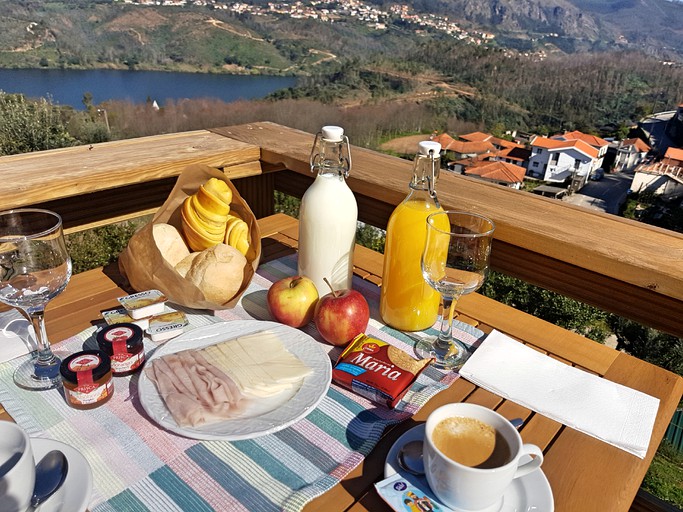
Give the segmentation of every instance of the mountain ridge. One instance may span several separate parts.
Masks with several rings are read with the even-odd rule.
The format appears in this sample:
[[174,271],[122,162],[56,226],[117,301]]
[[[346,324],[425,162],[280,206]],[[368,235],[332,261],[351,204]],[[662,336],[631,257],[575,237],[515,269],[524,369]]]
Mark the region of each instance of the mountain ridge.
[[430,10],[483,26],[521,47],[530,46],[534,37],[541,38],[547,43],[569,52],[613,47],[638,48],[660,57],[683,57],[683,2],[674,2],[666,0],[493,0],[489,2],[473,0],[405,0],[417,10],[426,12]]
[[[271,11],[265,16],[254,16],[225,9],[191,6],[181,7],[132,4],[107,0],[75,0],[43,3],[32,0],[0,0],[0,67],[107,67],[236,73],[311,73],[330,55],[356,56],[399,53],[419,43],[421,26],[400,19],[387,0],[365,0],[366,4],[381,8],[389,21],[383,31],[374,28],[360,17],[340,17],[336,23],[321,22],[316,18],[300,19]],[[637,48],[663,60],[683,62],[683,23],[677,23],[683,16],[683,4],[659,0],[467,0],[402,0],[425,20],[432,14],[443,16],[472,33],[488,31],[496,37],[478,43],[540,55]],[[432,37],[451,37],[428,28]],[[306,8],[323,10],[310,2],[303,2]],[[294,6],[295,2],[281,2],[277,5]],[[264,2],[253,0],[253,6],[263,6]]]

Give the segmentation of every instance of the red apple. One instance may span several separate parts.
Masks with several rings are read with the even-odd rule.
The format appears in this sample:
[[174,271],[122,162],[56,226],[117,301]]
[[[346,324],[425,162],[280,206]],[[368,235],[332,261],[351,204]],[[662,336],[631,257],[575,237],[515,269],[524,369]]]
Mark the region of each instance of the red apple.
[[267,293],[267,303],[272,316],[281,323],[297,328],[304,326],[312,320],[319,297],[316,287],[312,280],[303,276],[294,276],[279,280],[270,287]]
[[367,301],[358,291],[351,289],[334,291],[319,299],[318,303],[315,309],[314,321],[317,328],[322,337],[329,343],[333,345],[345,345],[358,335],[365,331],[369,321],[370,313]]

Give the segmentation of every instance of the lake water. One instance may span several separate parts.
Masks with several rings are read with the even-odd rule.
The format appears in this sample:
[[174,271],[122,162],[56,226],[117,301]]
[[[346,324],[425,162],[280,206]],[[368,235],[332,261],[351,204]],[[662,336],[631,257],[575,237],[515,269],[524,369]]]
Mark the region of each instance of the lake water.
[[95,105],[111,99],[120,100],[128,100],[134,103],[141,103],[150,98],[162,106],[167,99],[202,98],[214,98],[229,102],[241,99],[255,99],[264,97],[277,90],[296,85],[296,77],[274,76],[252,76],[147,71],[103,70],[0,69],[0,90],[9,93],[21,93],[30,98],[51,96],[53,103],[64,105],[70,105],[78,109],[84,109],[82,101],[84,93],[88,92],[92,94]]

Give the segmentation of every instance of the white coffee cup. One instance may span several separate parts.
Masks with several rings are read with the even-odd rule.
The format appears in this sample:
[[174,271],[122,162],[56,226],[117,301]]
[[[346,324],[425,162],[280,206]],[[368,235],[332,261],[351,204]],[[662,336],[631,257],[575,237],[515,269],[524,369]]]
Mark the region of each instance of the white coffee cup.
[[[504,417],[490,409],[478,405],[465,403],[454,403],[442,406],[431,413],[425,425],[424,458],[426,476],[433,493],[446,505],[455,509],[479,510],[488,508],[500,502],[506,490],[513,480],[538,469],[543,461],[542,450],[533,444],[524,444],[516,428]],[[436,448],[433,441],[433,433],[436,426],[443,420],[450,417],[463,418],[473,418],[493,427],[502,437],[509,447],[508,461],[502,465],[487,469],[467,466],[453,460]]]
[[34,487],[35,477],[35,465],[29,436],[21,427],[10,421],[0,421],[0,512],[18,512],[25,511],[29,506]]

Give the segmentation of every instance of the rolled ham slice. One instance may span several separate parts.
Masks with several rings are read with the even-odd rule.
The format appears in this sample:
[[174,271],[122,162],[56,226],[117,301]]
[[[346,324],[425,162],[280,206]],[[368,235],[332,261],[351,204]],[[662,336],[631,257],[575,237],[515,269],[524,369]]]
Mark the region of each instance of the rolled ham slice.
[[239,414],[243,408],[243,397],[234,381],[226,374],[208,362],[199,351],[188,350],[173,354],[169,354],[154,360],[146,368],[146,374],[156,385],[159,392],[176,423],[181,427],[194,427],[231,418]]

